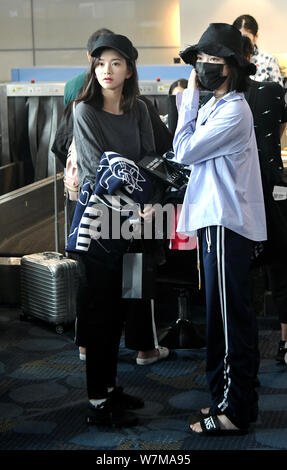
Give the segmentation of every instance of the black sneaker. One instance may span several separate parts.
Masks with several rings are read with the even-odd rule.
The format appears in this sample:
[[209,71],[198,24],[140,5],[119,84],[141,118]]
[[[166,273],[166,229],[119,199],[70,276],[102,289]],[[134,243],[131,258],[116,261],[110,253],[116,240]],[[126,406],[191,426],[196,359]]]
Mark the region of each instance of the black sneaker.
[[96,407],[90,404],[89,405],[89,410],[90,412],[86,419],[87,424],[91,424],[96,425],[112,427],[130,427],[136,425],[138,422],[138,418],[132,413],[116,406],[109,397],[105,402],[100,405]]
[[128,394],[124,392],[122,387],[115,387],[113,391],[109,394],[110,399],[112,400],[115,405],[123,409],[129,410],[133,410],[143,408],[144,406],[144,402],[141,398]]
[[280,340],[279,343],[278,349],[276,357],[276,360],[281,363],[285,364],[285,356],[287,352],[286,343],[286,341],[284,341]]

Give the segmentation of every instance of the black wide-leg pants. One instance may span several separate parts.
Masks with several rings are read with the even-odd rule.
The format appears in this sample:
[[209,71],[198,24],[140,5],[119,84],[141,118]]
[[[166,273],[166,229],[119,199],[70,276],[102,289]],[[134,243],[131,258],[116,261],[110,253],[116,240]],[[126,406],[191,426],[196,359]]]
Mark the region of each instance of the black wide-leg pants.
[[133,300],[122,299],[122,256],[107,256],[101,251],[100,256],[86,254],[70,253],[70,256],[78,261],[80,274],[77,309],[76,332],[76,345],[86,347],[86,371],[88,399],[104,398],[108,395],[108,388],[116,386],[119,347],[121,336],[125,333],[126,348],[145,351],[154,349],[157,345],[157,334],[150,300],[137,299]]
[[252,245],[251,241],[230,230],[220,226],[212,226],[200,230],[199,236],[202,253],[205,279],[207,322],[207,378],[212,400],[211,413],[216,414],[224,414],[237,426],[243,428],[247,427],[257,410],[257,394],[254,386],[258,367],[258,346],[256,318],[252,307],[249,280],[249,274]]
[[86,347],[86,367],[87,389],[89,399],[94,399],[107,397],[108,391],[108,387],[116,386],[118,356],[119,346],[123,328],[124,320],[124,310],[122,306],[121,291],[121,281],[122,275],[120,262],[116,263],[112,266],[94,257],[87,254],[73,256],[79,261],[80,275],[80,283],[78,295],[77,316],[77,320],[78,340],[79,344]]

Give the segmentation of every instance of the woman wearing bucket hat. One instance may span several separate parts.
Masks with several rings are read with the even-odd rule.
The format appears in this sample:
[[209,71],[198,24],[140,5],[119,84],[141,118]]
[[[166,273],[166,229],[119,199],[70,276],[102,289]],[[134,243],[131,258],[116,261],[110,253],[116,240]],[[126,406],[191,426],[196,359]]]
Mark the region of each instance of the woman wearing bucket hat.
[[[222,23],[214,23],[209,26],[196,45],[189,47],[180,54],[184,61],[194,66],[190,76],[188,88],[182,94],[177,128],[174,139],[174,148],[177,161],[191,166],[191,174],[184,201],[178,228],[179,232],[191,236],[197,233],[203,262],[206,290],[207,334],[207,377],[211,398],[210,408],[201,410],[202,420],[190,425],[191,431],[202,434],[225,434],[246,432],[251,422],[257,418],[258,399],[255,387],[256,361],[258,352],[256,318],[252,308],[248,280],[248,276],[253,242],[266,240],[266,224],[258,155],[251,111],[244,97],[247,76],[254,73],[254,66],[243,57],[241,34],[233,26]],[[203,107],[199,109],[199,89],[212,90],[214,95]]]

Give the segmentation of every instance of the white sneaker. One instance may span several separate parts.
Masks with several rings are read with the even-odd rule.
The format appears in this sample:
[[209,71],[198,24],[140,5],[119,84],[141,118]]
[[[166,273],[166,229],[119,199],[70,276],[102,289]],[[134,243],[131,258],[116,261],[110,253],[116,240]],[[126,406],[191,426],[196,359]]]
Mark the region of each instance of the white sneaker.
[[152,364],[156,362],[161,359],[165,359],[169,354],[169,349],[165,347],[158,346],[157,350],[158,348],[159,353],[158,355],[147,358],[136,358],[136,363],[139,365],[147,365]]
[[86,361],[86,352],[82,352],[85,351],[87,350],[83,347],[79,347],[79,359],[82,361]]

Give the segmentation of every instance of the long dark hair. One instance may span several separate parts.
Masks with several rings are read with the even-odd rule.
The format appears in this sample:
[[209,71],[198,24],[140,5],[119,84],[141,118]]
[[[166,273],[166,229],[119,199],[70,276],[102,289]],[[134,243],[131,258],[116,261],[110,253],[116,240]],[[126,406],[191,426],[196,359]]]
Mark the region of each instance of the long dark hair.
[[254,47],[249,37],[244,35],[242,35],[243,54],[246,59],[247,59],[254,54]]
[[239,66],[236,61],[232,58],[225,58],[226,64],[228,65],[229,69],[229,77],[228,92],[234,91],[243,92],[247,90],[248,82],[248,76],[244,67]]
[[[101,110],[103,106],[103,99],[102,88],[97,79],[95,73],[95,68],[97,64],[98,58],[92,58],[89,71],[87,73],[85,81],[76,101],[77,104],[82,101],[86,103],[93,103],[96,109]],[[133,110],[135,107],[136,102],[136,98],[138,94],[138,75],[135,62],[124,58],[126,61],[128,69],[131,73],[131,77],[125,80],[122,93],[123,99],[121,104],[121,108],[124,113]]]

